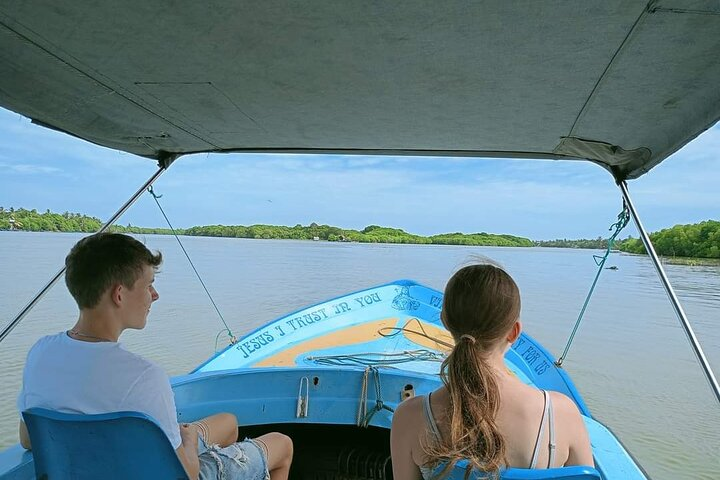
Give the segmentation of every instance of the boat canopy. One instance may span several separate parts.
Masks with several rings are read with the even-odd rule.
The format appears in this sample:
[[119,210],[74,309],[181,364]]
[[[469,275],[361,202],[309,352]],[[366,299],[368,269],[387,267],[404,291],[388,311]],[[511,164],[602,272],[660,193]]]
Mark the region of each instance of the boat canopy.
[[619,180],[638,178],[720,119],[720,3],[716,0],[605,0],[591,3],[573,0],[393,1],[334,0],[310,2],[280,0],[179,2],[167,0],[60,2],[54,0],[6,0],[0,3],[0,104],[39,123],[104,146],[155,159],[197,152],[277,152],[586,159],[605,166]]

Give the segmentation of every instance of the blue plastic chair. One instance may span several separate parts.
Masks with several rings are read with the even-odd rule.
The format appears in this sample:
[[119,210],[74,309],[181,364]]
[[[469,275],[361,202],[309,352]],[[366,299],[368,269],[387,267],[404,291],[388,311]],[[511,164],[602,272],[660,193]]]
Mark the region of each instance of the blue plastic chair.
[[[602,480],[602,477],[596,469],[588,466],[573,466],[568,467],[545,469],[528,469],[512,468],[502,471],[501,476],[501,480]],[[464,480],[465,468],[468,462],[464,461],[458,464],[447,478],[450,480]],[[482,478],[484,476],[471,474],[470,479]]]
[[502,476],[502,480],[596,480],[602,480],[600,473],[594,468],[587,466],[574,466],[548,469],[536,469],[532,470],[526,469],[508,469]]
[[95,415],[69,414],[38,408],[32,408],[22,413],[31,440],[36,479],[59,480],[63,479],[92,480],[101,479],[189,479],[166,435],[154,420],[148,416],[137,412],[121,412]]

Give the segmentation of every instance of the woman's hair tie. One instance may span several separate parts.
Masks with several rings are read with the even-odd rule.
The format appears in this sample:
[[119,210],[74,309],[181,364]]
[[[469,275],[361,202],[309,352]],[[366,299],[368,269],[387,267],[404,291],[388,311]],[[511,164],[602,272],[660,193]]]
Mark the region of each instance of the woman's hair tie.
[[464,334],[460,336],[460,340],[466,339],[469,340],[471,344],[475,344],[476,342],[476,338],[469,334]]

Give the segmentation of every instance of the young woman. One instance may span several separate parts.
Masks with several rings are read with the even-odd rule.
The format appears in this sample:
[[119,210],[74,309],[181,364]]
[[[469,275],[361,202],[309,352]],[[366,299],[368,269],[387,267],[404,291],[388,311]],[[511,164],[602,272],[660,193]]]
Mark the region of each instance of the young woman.
[[441,373],[444,385],[430,394],[410,399],[400,405],[394,415],[391,433],[391,445],[394,479],[399,480],[441,477],[450,472],[458,460],[467,459],[470,467],[497,477],[501,468],[510,467],[542,469],[570,465],[594,465],[588,434],[576,405],[566,396],[557,392],[542,391],[525,384],[505,367],[504,355],[521,333],[519,290],[512,278],[501,268],[487,263],[463,267],[449,281],[445,289],[441,319],[455,340],[455,347],[443,363]]

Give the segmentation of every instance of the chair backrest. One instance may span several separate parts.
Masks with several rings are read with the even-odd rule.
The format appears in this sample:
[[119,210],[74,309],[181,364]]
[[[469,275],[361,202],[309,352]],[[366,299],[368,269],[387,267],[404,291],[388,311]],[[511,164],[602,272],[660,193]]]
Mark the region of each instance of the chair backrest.
[[32,408],[22,413],[28,430],[32,446],[36,478],[49,480],[71,478],[79,480],[92,479],[189,479],[172,446],[162,430],[152,418],[137,412],[122,412],[92,415],[62,413],[40,408]]
[[602,480],[600,473],[594,468],[587,466],[574,466],[548,469],[509,469],[502,474],[502,480],[596,480]]
[[[602,480],[602,477],[596,469],[588,466],[573,466],[568,467],[545,469],[529,469],[511,468],[501,472],[501,480]],[[447,478],[451,480],[463,480],[464,478],[467,461],[459,462]],[[483,475],[471,475],[470,479],[483,478]]]

